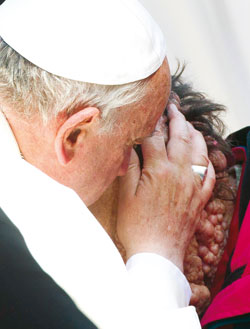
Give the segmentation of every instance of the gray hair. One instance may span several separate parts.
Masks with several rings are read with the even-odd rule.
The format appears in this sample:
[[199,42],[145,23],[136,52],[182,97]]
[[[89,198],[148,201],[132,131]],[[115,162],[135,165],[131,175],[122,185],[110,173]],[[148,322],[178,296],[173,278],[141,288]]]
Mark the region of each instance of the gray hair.
[[145,94],[148,78],[143,80],[138,81],[122,85],[101,85],[76,81],[54,75],[36,66],[24,58],[7,44],[6,44],[0,36],[0,105],[4,111],[4,106],[15,110],[19,114],[23,115],[28,118],[33,114],[39,113],[45,124],[51,118],[56,116],[61,112],[65,112],[69,117],[76,107],[97,106],[101,111],[102,117],[109,126],[114,122],[115,115],[112,110],[140,101]]

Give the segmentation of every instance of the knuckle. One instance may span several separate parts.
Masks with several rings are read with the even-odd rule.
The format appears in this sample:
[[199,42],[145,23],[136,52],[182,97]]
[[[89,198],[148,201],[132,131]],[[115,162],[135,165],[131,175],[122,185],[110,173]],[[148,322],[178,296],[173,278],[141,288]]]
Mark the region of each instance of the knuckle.
[[207,167],[209,163],[209,161],[207,153],[205,154],[203,153],[199,156],[201,156],[201,161],[202,165],[206,166]]
[[154,178],[158,180],[162,180],[166,178],[166,177],[169,173],[169,167],[164,161],[160,161],[156,163],[158,164],[157,165],[155,164],[149,167],[145,168],[142,169],[142,173],[149,176]]
[[156,174],[160,177],[164,178],[169,172],[169,169],[167,164],[163,162],[162,163],[158,165],[156,172]]
[[209,161],[208,157],[206,153],[199,153],[199,154],[192,157],[193,164],[196,165],[201,166],[208,167]]
[[189,146],[191,145],[191,142],[189,136],[185,135],[181,135],[179,138],[180,142],[181,142],[186,145]]

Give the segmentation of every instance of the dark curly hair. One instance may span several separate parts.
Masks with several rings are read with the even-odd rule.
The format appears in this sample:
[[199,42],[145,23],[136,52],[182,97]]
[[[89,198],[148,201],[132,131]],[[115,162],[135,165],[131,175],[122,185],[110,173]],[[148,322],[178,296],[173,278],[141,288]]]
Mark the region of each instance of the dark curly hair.
[[[215,150],[221,151],[225,156],[227,160],[227,163],[232,163],[232,154],[230,145],[223,137],[225,129],[225,125],[220,118],[220,114],[226,110],[225,106],[214,102],[207,98],[205,94],[194,90],[191,83],[185,82],[182,77],[185,67],[179,65],[175,74],[171,76],[172,82],[172,93],[177,94],[180,102],[180,110],[184,115],[187,121],[188,121],[198,130],[202,133],[206,142],[208,150],[208,154]],[[221,177],[217,177],[216,187],[214,191],[214,196],[221,199],[234,201],[235,197],[234,193],[223,181],[219,182]],[[143,159],[140,147],[135,147],[139,157],[142,166]],[[224,190],[227,190],[227,198],[225,198]],[[167,117],[167,107],[164,113]]]
[[[176,72],[172,77],[172,92],[176,93],[180,100],[180,110],[184,115],[187,121],[193,124],[193,126],[203,134],[208,148],[208,154],[215,150],[220,150],[225,156],[229,165],[233,163],[232,157],[233,158],[229,142],[223,138],[223,135],[226,127],[220,118],[220,114],[226,110],[225,106],[214,102],[209,99],[202,93],[194,90],[191,84],[183,81],[182,76],[185,66],[179,67]],[[214,191],[214,197],[225,200],[231,201],[235,201],[235,194],[229,186],[223,182],[223,177],[217,177],[217,180]],[[164,113],[167,115],[167,108]]]
[[[226,157],[231,155],[231,151],[230,146],[222,137],[224,133],[225,129],[224,124],[220,118],[219,115],[227,109],[222,105],[214,102],[210,100],[202,93],[194,90],[191,84],[183,81],[182,76],[186,66],[179,67],[176,72],[172,77],[172,91],[176,93],[180,99],[181,112],[185,115],[186,120],[192,123],[194,127],[202,133],[205,138],[209,152],[214,148],[219,149],[224,153]],[[214,143],[215,140],[218,143]]]

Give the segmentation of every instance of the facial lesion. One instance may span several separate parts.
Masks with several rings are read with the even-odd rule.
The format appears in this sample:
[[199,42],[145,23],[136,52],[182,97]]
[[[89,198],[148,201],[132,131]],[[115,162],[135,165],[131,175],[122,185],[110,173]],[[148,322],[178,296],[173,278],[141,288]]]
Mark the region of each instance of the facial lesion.
[[[172,91],[170,95],[170,101],[175,103],[179,109],[193,126],[203,134],[208,148],[209,157],[214,166],[216,174],[216,183],[211,198],[203,211],[195,234],[186,252],[184,263],[184,273],[190,284],[192,292],[191,304],[196,306],[197,312],[201,315],[206,309],[210,301],[210,292],[218,265],[222,256],[227,241],[230,224],[232,218],[236,195],[237,187],[236,176],[231,164],[233,164],[230,146],[223,137],[224,129],[224,125],[218,116],[225,110],[224,106],[213,102],[207,98],[201,93],[194,90],[191,85],[185,82],[182,78],[183,69],[182,69],[172,76]],[[103,226],[115,243],[125,262],[126,260],[126,253],[117,236],[116,231],[116,222],[117,198],[119,186],[117,179],[96,203],[90,207],[90,209]],[[135,146],[141,162],[143,161],[140,146]],[[166,120],[166,137],[168,128],[168,120]],[[140,144],[142,140],[138,139],[134,144]],[[164,114],[167,119],[167,108]]]
[[203,211],[195,234],[186,253],[184,264],[184,272],[191,286],[192,292],[191,304],[196,306],[198,313],[202,314],[210,303],[210,292],[219,263],[223,254],[228,237],[228,234],[234,208],[237,190],[237,182],[235,172],[232,168],[233,162],[233,158],[229,143],[223,138],[224,132],[224,124],[220,118],[220,114],[225,111],[225,107],[210,100],[203,94],[194,90],[190,84],[183,82],[181,75],[182,75],[183,69],[172,77],[172,98],[174,94],[175,103],[179,101],[179,109],[185,116],[187,120],[192,123],[194,127],[202,133],[205,139],[207,145],[209,157],[215,169],[216,175],[216,183],[211,198]]

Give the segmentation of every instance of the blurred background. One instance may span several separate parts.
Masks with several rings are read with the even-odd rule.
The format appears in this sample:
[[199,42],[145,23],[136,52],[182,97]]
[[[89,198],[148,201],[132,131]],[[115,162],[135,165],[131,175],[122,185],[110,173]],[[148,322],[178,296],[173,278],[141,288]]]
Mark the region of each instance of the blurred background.
[[168,50],[168,57],[172,73],[176,71],[178,59],[181,63],[186,63],[185,78],[193,84],[194,88],[205,93],[212,100],[225,105],[228,109],[223,119],[227,126],[226,134],[250,124],[250,0],[140,0],[142,3],[160,25],[166,37]]

